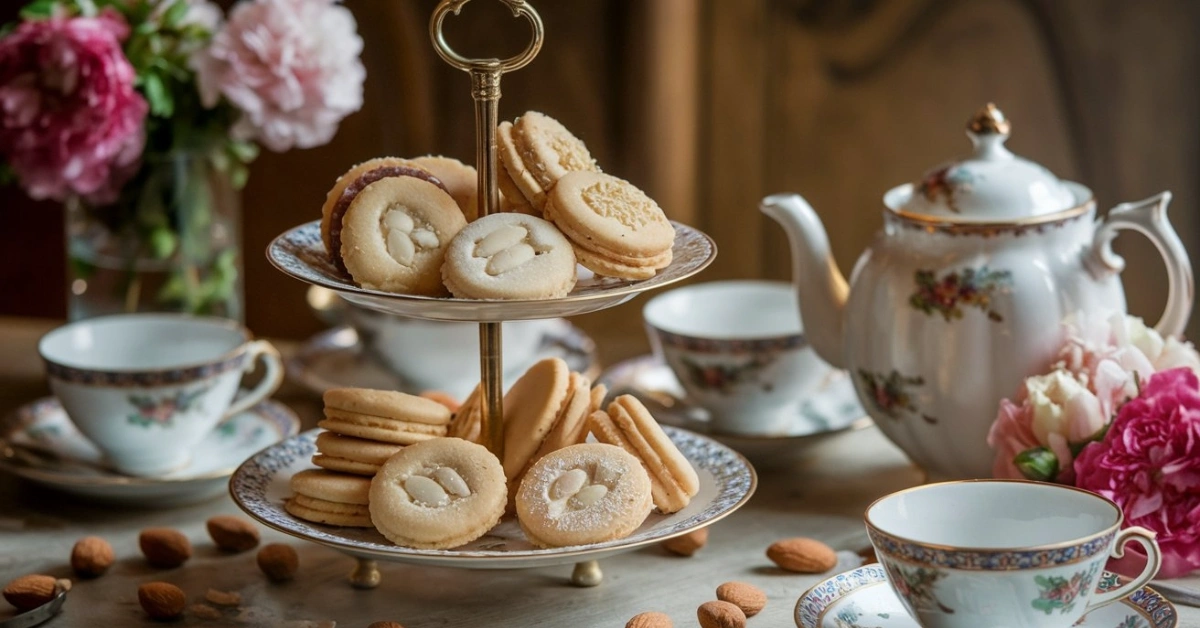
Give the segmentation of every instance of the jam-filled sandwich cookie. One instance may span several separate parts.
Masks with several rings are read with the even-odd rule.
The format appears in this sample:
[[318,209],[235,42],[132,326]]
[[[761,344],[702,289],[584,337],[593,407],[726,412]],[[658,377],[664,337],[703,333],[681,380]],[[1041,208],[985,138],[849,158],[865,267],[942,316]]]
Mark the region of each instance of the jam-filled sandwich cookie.
[[383,157],[370,160],[357,165],[338,178],[333,187],[328,193],[322,209],[322,217],[321,230],[323,242],[335,265],[340,271],[347,272],[342,257],[342,232],[344,215],[355,198],[369,185],[387,177],[411,176],[421,179],[446,189],[442,181],[414,161],[391,157]]
[[693,467],[664,432],[650,413],[638,399],[630,395],[620,395],[609,405],[607,412],[601,411],[594,412],[588,419],[589,432],[600,442],[619,446],[635,456],[641,461],[650,478],[654,505],[664,514],[674,513],[686,507],[699,489],[699,479]]
[[454,158],[430,155],[411,159],[413,163],[428,171],[441,181],[462,212],[467,222],[473,221],[477,216],[478,176],[477,171],[473,166],[466,164]]
[[596,443],[571,445],[547,455],[534,464],[521,484],[516,498],[517,516],[522,529],[533,544],[543,547],[559,547],[595,543],[626,537],[636,530],[646,518],[652,507],[650,481],[639,460],[619,447]]
[[600,275],[628,279],[648,279],[671,262],[675,230],[660,207],[646,194],[628,182],[613,176],[594,172],[572,172],[561,178],[549,196],[544,212],[573,244],[580,264]]
[[443,281],[453,295],[460,298],[483,299],[542,299],[566,296],[576,284],[576,259],[571,244],[554,225],[540,218],[517,213],[499,213],[482,217],[458,232],[446,253],[442,274]]
[[450,410],[436,401],[399,392],[351,388],[341,388],[328,390],[323,395],[325,419],[317,423],[320,427],[342,435],[400,445],[408,445],[445,435],[451,416]]
[[384,462],[404,446],[341,435],[334,432],[325,431],[318,435],[315,443],[318,453],[313,456],[312,461],[316,465],[332,471],[368,476],[373,476]]
[[370,516],[375,526],[384,536],[397,545],[422,549],[441,549],[457,547],[479,538],[496,525],[503,514],[507,498],[504,474],[499,461],[484,446],[453,438],[441,438],[406,447],[386,462],[370,483]]
[[446,249],[453,238],[466,224],[466,219],[452,197],[443,188],[416,177],[402,176],[381,179],[363,189],[349,205],[342,222],[342,258],[352,278],[364,288],[401,293],[434,296],[444,294],[440,271]]
[[285,510],[294,516],[308,521],[331,525],[353,527],[373,527],[368,505],[371,479],[360,476],[329,472],[324,470],[308,469],[297,473],[291,477],[290,485],[293,495],[285,504]]

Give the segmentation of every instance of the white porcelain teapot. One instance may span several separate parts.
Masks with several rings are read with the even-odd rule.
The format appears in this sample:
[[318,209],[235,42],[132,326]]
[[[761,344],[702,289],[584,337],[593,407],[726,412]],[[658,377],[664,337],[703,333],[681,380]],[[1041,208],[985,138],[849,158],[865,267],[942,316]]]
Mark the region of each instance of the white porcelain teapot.
[[1023,378],[1047,370],[1062,340],[1061,322],[1073,312],[1126,311],[1124,292],[1118,275],[1125,264],[1110,246],[1120,229],[1135,229],[1151,239],[1165,259],[1170,297],[1157,328],[1162,334],[1180,334],[1188,318],[1193,298],[1193,275],[1186,250],[1165,216],[1170,192],[1114,208],[1098,222],[1092,192],[1081,184],[1060,180],[1043,167],[1014,155],[1004,145],[1011,127],[1000,111],[990,103],[968,122],[974,153],[933,169],[918,182],[897,186],[884,194],[883,228],[859,259],[847,284],[831,255],[826,231],[814,210],[797,194],[765,197],[760,208],[785,228],[791,245],[794,277],[807,336],[818,354],[831,365],[849,370],[860,398],[881,430],[934,479],[988,477],[994,457],[985,439],[1002,398],[1014,396]]

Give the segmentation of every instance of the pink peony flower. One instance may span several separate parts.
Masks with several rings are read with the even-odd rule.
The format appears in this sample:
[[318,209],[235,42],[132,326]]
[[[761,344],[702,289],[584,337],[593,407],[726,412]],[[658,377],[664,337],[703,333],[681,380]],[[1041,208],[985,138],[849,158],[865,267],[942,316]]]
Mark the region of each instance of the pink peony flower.
[[120,14],[107,10],[96,17],[56,18],[25,21],[0,42],[0,150],[29,195],[36,199],[62,200],[76,194],[98,203],[114,201],[122,184],[136,171],[144,143],[143,123],[149,107],[134,87],[134,70],[122,53],[121,42],[130,31]]
[[207,106],[214,106],[222,95],[243,113],[232,130],[237,137],[256,140],[276,151],[317,146],[330,141],[343,117],[361,108],[365,70],[358,58],[363,46],[352,13],[332,0],[254,0],[236,5],[224,26],[216,34],[209,49],[193,58],[202,99]]
[[1139,525],[1155,531],[1164,560],[1160,576],[1176,577],[1200,568],[1200,379],[1187,367],[1169,370],[1153,375],[1145,385],[1140,396],[1122,406],[1103,440],[1086,446],[1074,463],[1077,486],[1104,495],[1123,507],[1128,525]]

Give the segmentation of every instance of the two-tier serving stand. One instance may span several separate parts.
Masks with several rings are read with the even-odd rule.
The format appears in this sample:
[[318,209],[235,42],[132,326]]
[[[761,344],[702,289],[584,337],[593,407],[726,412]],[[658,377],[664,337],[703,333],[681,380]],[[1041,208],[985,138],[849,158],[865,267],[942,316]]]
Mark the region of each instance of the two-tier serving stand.
[[[667,428],[669,434],[709,481],[698,497],[702,506],[662,519],[658,525],[625,539],[581,547],[503,551],[502,542],[446,551],[417,550],[379,543],[349,529],[336,532],[321,526],[309,526],[285,515],[274,492],[280,491],[278,472],[289,465],[299,464],[312,448],[312,433],[299,435],[255,456],[240,468],[231,482],[231,493],[240,506],[262,522],[285,533],[339,549],[359,559],[349,581],[362,589],[379,585],[378,560],[475,568],[506,568],[575,563],[571,583],[594,587],[602,578],[597,559],[687,533],[716,521],[745,503],[757,484],[753,468],[739,454],[701,436]],[[598,277],[582,277],[569,296],[547,300],[491,301],[414,296],[367,290],[354,285],[332,265],[321,241],[317,221],[286,231],[268,246],[268,259],[283,272],[305,282],[329,288],[353,304],[388,314],[419,319],[479,322],[483,444],[499,457],[503,458],[503,405],[502,322],[576,315],[619,305],[646,291],[684,279],[704,269],[716,255],[715,245],[704,233],[677,223],[672,263],[653,278],[634,282]],[[499,0],[531,25],[533,39],[522,53],[510,59],[468,59],[455,52],[443,34],[443,21],[451,14],[457,15],[470,0],[441,0],[429,24],[434,47],[446,62],[469,73],[475,107],[479,216],[498,211],[496,131],[502,74],[520,69],[533,60],[543,46],[544,30],[540,15],[524,0]]]

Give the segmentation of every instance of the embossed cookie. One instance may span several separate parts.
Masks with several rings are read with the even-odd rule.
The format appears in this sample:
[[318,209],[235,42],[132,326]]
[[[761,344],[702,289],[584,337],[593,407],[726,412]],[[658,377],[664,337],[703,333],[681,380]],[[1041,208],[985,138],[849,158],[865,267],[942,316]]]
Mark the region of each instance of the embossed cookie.
[[478,175],[476,168],[456,159],[448,157],[431,155],[411,159],[413,163],[428,171],[440,180],[461,210],[467,222],[473,221],[477,217]]
[[292,515],[305,520],[323,524],[353,527],[372,527],[368,504],[371,482],[368,478],[308,468],[292,476],[290,483],[293,495],[285,504],[285,510]]
[[373,159],[355,166],[336,180],[334,187],[328,193],[322,209],[322,220],[321,229],[323,241],[335,264],[341,271],[347,272],[341,254],[341,237],[344,215],[353,199],[368,185],[386,177],[407,176],[415,177],[445,188],[442,181],[413,161],[390,157]]
[[[655,271],[670,264],[675,234],[674,228],[659,206],[642,191],[626,181],[603,173],[587,172],[572,172],[562,177],[548,198],[544,211],[546,218],[553,221],[574,245],[581,264],[599,274],[634,279],[645,278],[631,275]],[[629,269],[645,269],[634,274]]]
[[407,445],[445,435],[451,416],[450,410],[434,400],[399,392],[352,388],[341,388],[328,390],[323,395],[325,419],[317,423],[321,427],[341,435],[401,445]]
[[453,238],[466,224],[466,219],[452,197],[442,188],[414,177],[389,177],[368,185],[352,201],[343,219],[341,252],[347,269],[355,281],[364,288],[401,293],[436,296],[444,293],[440,272],[446,249]]
[[402,445],[387,443],[341,435],[334,432],[325,431],[318,435],[315,442],[318,453],[313,456],[312,461],[316,465],[332,471],[368,476],[373,476],[387,459],[401,449]]
[[619,447],[596,443],[587,443],[570,446],[553,452],[535,463],[521,484],[516,499],[517,516],[521,527],[531,542],[541,547],[558,547],[596,543],[628,536],[640,526],[652,508],[650,481],[638,459]]
[[495,456],[482,446],[456,438],[441,438],[406,447],[386,462],[370,483],[370,517],[375,526],[384,536],[397,545],[425,549],[440,549],[456,547],[477,539],[497,524],[503,513],[507,499],[503,469]]
[[576,265],[575,254],[570,242],[549,222],[533,216],[511,213],[500,213],[482,217],[461,230],[450,244],[446,253],[442,274],[445,285],[455,297],[478,299],[542,299],[566,296],[574,286],[576,281]]
[[551,191],[558,181],[569,172],[580,171],[600,172],[585,144],[555,119],[536,111],[529,111],[516,120],[513,127],[514,138],[520,149],[526,168],[538,181],[543,190]]

